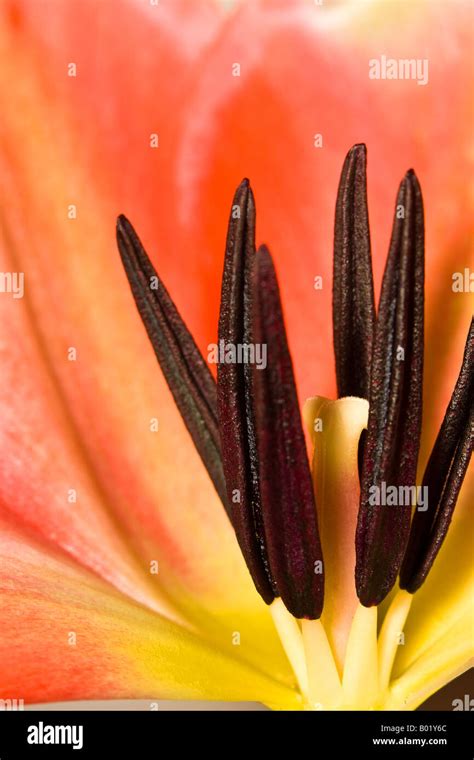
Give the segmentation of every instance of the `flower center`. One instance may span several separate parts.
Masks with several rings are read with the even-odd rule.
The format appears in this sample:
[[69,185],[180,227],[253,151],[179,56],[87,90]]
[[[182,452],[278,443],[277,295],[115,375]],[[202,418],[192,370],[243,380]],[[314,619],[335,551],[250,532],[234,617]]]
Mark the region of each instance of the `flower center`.
[[[129,222],[121,215],[117,225],[118,246],[136,303],[160,364],[190,434],[229,517],[256,588],[270,610],[305,701],[311,708],[376,708],[387,691],[399,636],[409,612],[412,596],[424,582],[446,534],[472,451],[474,376],[474,328],[471,322],[461,371],[421,484],[429,496],[420,504],[417,498],[416,479],[421,430],[424,329],[424,222],[421,189],[412,170],[404,176],[398,191],[391,241],[377,315],[374,303],[366,186],[366,149],[356,144],[345,159],[337,198],[334,253],[333,316],[338,401],[311,399],[304,410],[314,448],[312,473],[309,464],[275,270],[267,247],[255,248],[255,202],[247,179],[237,188],[229,219],[217,344],[227,349],[219,359],[216,382]],[[394,596],[377,639],[377,610],[400,576],[400,591]],[[252,361],[258,346],[265,361]]]

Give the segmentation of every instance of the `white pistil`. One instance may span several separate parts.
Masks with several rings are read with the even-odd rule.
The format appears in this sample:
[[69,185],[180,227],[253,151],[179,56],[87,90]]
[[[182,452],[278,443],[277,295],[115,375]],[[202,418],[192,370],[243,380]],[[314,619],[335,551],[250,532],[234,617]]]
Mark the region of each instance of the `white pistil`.
[[284,650],[295,675],[300,690],[305,699],[308,699],[308,677],[303,640],[300,628],[296,620],[286,608],[284,604],[280,598],[276,598],[269,607],[274,623]]
[[399,590],[393,599],[388,609],[380,632],[378,646],[379,676],[379,682],[381,694],[385,692],[388,687],[394,661],[402,632],[412,603],[413,595],[404,590]]
[[377,619],[377,607],[365,607],[359,604],[356,610],[352,623],[347,644],[343,678],[344,704],[349,707],[361,709],[369,709],[374,707],[377,699],[378,689]]
[[342,702],[342,688],[333,654],[325,631],[320,620],[301,620],[308,675],[309,691],[309,701],[313,709],[336,709]]

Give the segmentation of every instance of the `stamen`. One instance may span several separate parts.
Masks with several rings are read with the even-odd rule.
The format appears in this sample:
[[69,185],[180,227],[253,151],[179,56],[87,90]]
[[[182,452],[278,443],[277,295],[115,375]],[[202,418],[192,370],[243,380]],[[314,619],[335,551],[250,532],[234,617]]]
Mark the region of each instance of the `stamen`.
[[257,589],[267,604],[280,595],[288,610],[297,618],[318,618],[322,610],[324,576],[311,479],[276,277],[268,250],[261,248],[256,255],[254,243],[255,208],[248,181],[244,180],[235,194],[229,225],[222,289],[221,309],[219,323],[219,343],[228,346],[244,345],[265,348],[268,366],[228,361],[218,364],[218,408],[224,469],[233,523],[240,546]]
[[[276,596],[276,587],[271,574],[266,553],[258,475],[258,460],[248,388],[248,375],[243,365],[234,360],[227,363],[219,363],[217,369],[218,415],[224,468],[228,497],[232,512],[232,521],[241,550],[257,590],[268,605]],[[243,180],[234,196],[228,229],[222,286],[218,336],[220,345],[235,347],[247,342],[244,305],[245,280],[248,276],[249,260],[255,256],[255,207],[248,180]]]
[[388,260],[383,280],[372,361],[368,429],[363,460],[360,507],[356,535],[356,588],[361,603],[366,606],[378,605],[393,586],[402,560],[409,534],[411,507],[402,502],[394,506],[373,503],[373,493],[380,493],[380,485],[403,487],[412,487],[416,482],[416,472],[421,430],[423,356],[424,229],[422,196],[415,174],[410,170],[400,184]]
[[370,369],[375,320],[375,312],[366,185],[366,146],[361,144],[353,147],[346,157],[342,171],[336,205],[334,251],[333,290],[333,327],[338,393],[339,397],[352,396],[369,399]]
[[253,403],[259,467],[258,469],[266,547],[271,571],[279,594],[290,612],[297,618],[317,619],[322,612],[324,591],[324,574],[314,495],[291,360],[288,347],[277,280],[271,256],[263,245],[257,252],[250,279],[251,291],[250,307],[252,331],[250,336],[253,342],[267,346],[268,366],[262,370],[252,366],[250,394]]
[[428,489],[428,509],[424,511],[417,510],[413,519],[408,543],[400,574],[400,587],[412,593],[416,592],[426,579],[447,533],[472,452],[474,423],[474,320],[471,320],[461,368],[454,390],[423,477],[422,486]]
[[130,222],[122,214],[117,221],[117,241],[122,260],[138,310],[146,329],[159,363],[182,417],[220,498],[227,510],[227,500],[224,476],[220,452],[220,443],[216,412],[217,398],[215,381],[195,342],[179,314],[162,281],[158,279],[157,274]]

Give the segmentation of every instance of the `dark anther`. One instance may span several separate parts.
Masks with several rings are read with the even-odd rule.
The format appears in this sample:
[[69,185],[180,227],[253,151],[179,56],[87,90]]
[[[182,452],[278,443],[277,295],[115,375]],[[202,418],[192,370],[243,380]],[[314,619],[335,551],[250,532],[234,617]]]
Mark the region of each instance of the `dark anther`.
[[117,219],[117,241],[122,260],[137,307],[162,370],[173,396],[198,452],[225,507],[227,503],[225,483],[220,452],[220,442],[217,419],[217,403],[216,384],[199,350],[179,314],[162,281],[158,279],[157,274],[131,224],[123,215]]
[[[222,455],[232,522],[244,557],[258,591],[268,605],[275,598],[276,590],[266,557],[258,478],[256,446],[250,407],[250,400],[247,396],[244,366],[233,360],[228,363],[219,363],[217,368],[218,406]],[[244,312],[245,270],[255,253],[255,205],[248,181],[244,180],[238,188],[233,200],[228,229],[222,286],[218,336],[219,345],[235,347],[246,343]]]
[[366,186],[366,145],[355,145],[349,152],[345,160],[341,176],[336,204],[334,250],[333,293],[333,328],[338,396],[354,396],[369,399],[370,371],[375,319],[375,313]]
[[383,281],[372,356],[368,429],[363,461],[360,504],[356,534],[356,589],[361,603],[368,607],[380,603],[393,586],[401,564],[409,534],[411,507],[401,499],[396,506],[376,504],[380,487],[413,487],[415,483],[421,428],[423,359],[424,299],[424,229],[422,196],[415,174],[410,170],[400,184],[389,253]]
[[471,322],[460,373],[424,474],[422,485],[428,489],[428,507],[426,511],[416,510],[413,519],[408,543],[400,574],[400,586],[411,593],[415,592],[425,580],[438,553],[447,532],[472,452],[474,420],[474,321]]
[[218,405],[224,468],[236,534],[257,588],[266,602],[279,595],[294,617],[315,619],[321,615],[323,601],[324,577],[313,490],[277,281],[269,252],[263,247],[255,254],[254,239],[255,212],[252,195],[247,183],[242,183],[237,192],[232,208],[243,211],[230,219],[222,292],[219,340],[224,345],[244,344],[266,351],[266,365],[223,363],[218,365]]
[[252,386],[259,467],[261,501],[268,557],[272,574],[279,592],[286,606],[295,617],[314,619],[321,615],[324,595],[324,575],[314,495],[300,415],[291,359],[288,347],[277,280],[270,253],[262,246],[257,253],[252,280],[252,341],[267,346],[268,366],[262,371],[252,366]]

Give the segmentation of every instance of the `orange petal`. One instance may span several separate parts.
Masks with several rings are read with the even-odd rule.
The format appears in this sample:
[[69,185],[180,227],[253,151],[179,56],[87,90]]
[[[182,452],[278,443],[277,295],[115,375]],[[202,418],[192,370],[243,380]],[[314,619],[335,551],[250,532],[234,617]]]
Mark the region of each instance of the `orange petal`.
[[[138,557],[141,573],[150,576],[150,562],[158,561],[159,572],[152,583],[198,624],[213,626],[207,619],[216,615],[222,620],[215,633],[223,647],[230,648],[238,610],[241,636],[246,643],[239,654],[292,678],[269,616],[253,587],[230,526],[165,386],[127,287],[114,240],[115,216],[121,210],[134,215],[127,198],[139,203],[138,178],[129,184],[129,162],[138,155],[136,173],[149,166],[149,197],[152,201],[152,179],[163,171],[163,191],[153,198],[162,225],[176,223],[176,214],[167,213],[169,164],[173,151],[169,146],[154,164],[148,139],[157,122],[169,124],[179,84],[184,91],[199,51],[195,41],[176,58],[176,39],[195,32],[195,13],[187,3],[176,4],[185,17],[173,21],[169,11],[157,26],[142,19],[143,10],[123,2],[112,26],[105,12],[97,17],[95,3],[85,3],[76,19],[73,10],[58,13],[56,24],[61,26],[61,46],[50,49],[29,2],[0,29],[1,60],[0,88],[11,104],[0,128],[3,148],[0,152],[2,213],[7,236],[3,245],[12,270],[25,272],[25,300],[8,303],[26,312],[20,327],[4,327],[4,347],[13,368],[11,387],[25,375],[31,382],[24,399],[35,403],[35,377],[47,371],[54,380],[33,423],[39,435],[50,423],[50,403],[63,405],[62,418],[43,448],[50,461],[61,460],[57,450],[64,435],[73,442],[74,456],[81,459],[79,467],[92,465],[94,486]],[[113,557],[105,556],[98,562],[96,549],[84,551],[85,545],[101,546],[104,529],[87,519],[91,496],[83,492],[81,538],[77,528],[77,511],[59,510],[65,486],[35,512],[27,512],[29,488],[18,483],[18,474],[5,496],[9,507],[94,569],[115,582]],[[114,178],[107,163],[99,163],[89,147],[94,137],[114,144],[114,136],[128,124],[133,105],[144,120],[134,127],[143,137],[139,153],[125,154],[124,146],[134,142],[126,133],[112,154],[116,162]],[[78,107],[80,97],[66,97],[65,90],[78,84],[83,96],[97,94],[98,118]],[[128,57],[124,63],[122,42],[138,37],[137,66],[143,67],[131,75]],[[192,288],[166,247],[164,259],[183,292],[191,293]],[[19,343],[11,339],[16,331],[34,344],[29,365],[24,364]],[[161,79],[169,78],[161,98],[154,97],[155,60],[160,62]],[[40,494],[50,473],[34,467],[36,494]],[[78,56],[77,78],[67,78],[66,62]],[[91,47],[92,31],[102,18],[101,45]],[[66,483],[79,477],[71,461],[64,464]],[[207,5],[203,3],[201,24],[208,38]],[[140,110],[142,99],[148,99],[154,116]],[[18,450],[29,450],[18,430]],[[67,360],[71,346],[78,352],[76,361]],[[68,217],[71,202],[76,206],[77,218]],[[153,432],[151,422],[158,418],[159,432]],[[104,74],[103,67],[117,78],[112,81]],[[103,85],[94,90],[95,74]],[[144,204],[148,220],[155,218]]]
[[[176,615],[147,570],[136,558],[132,549],[110,512],[103,493],[73,424],[70,410],[64,402],[54,372],[48,360],[47,347],[32,325],[28,296],[18,299],[4,293],[0,299],[0,318],[2,333],[0,345],[0,359],[2,367],[3,391],[0,400],[1,422],[0,430],[0,512],[15,518],[17,524],[38,536],[52,548],[58,547],[135,599],[167,614]],[[0,268],[2,272],[16,271],[16,262],[8,254],[4,239],[0,241]],[[24,284],[25,292],[34,286],[25,274]]]
[[2,630],[0,645],[0,698],[5,699],[23,699],[25,703],[83,699],[194,699],[257,700],[288,708],[299,708],[298,695],[278,682],[226,655],[191,633],[123,597],[93,575],[78,569],[69,561],[44,551],[36,543],[24,538],[3,519],[0,524],[0,551],[2,566],[0,585],[0,619]]

